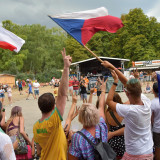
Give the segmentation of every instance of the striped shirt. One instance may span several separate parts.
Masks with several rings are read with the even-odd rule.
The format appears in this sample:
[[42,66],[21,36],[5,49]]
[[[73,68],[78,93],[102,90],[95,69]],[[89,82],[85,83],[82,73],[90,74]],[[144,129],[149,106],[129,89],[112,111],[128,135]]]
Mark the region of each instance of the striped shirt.
[[[94,149],[80,134],[76,133],[72,136],[72,142],[69,149],[69,153],[74,156],[80,158],[78,159],[82,159],[93,160],[94,158]],[[98,139],[100,139],[100,129],[98,125],[96,125],[96,128],[95,139],[87,130],[83,129],[82,128],[81,132],[86,135],[86,137],[90,139],[94,144],[97,144],[98,142],[97,138]],[[99,124],[101,128],[102,143],[103,142],[107,142],[107,138],[108,132],[107,126],[104,119],[101,117],[100,116],[100,120]]]

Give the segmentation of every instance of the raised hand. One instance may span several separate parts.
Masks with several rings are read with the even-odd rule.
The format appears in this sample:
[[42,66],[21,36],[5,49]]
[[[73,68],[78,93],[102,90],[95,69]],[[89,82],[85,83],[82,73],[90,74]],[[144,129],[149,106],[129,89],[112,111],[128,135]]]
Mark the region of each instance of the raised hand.
[[93,94],[95,89],[96,88],[91,88],[90,90],[90,94]]
[[108,80],[108,77],[104,82],[104,77],[101,82],[102,82],[101,89],[102,93],[104,91],[105,93],[106,89],[106,84]]
[[118,83],[118,77],[114,70],[112,70],[111,73],[115,83]]
[[64,68],[69,68],[70,66],[72,61],[72,57],[68,55],[67,57],[66,53],[65,48],[61,51],[61,53],[63,57],[64,64]]
[[107,61],[104,61],[100,64],[102,65],[106,68],[113,69],[115,68],[111,63]]
[[72,117],[72,120],[79,114],[80,106],[78,108],[77,105],[74,113]]
[[73,96],[72,94],[72,103],[77,103],[77,99],[76,92]]

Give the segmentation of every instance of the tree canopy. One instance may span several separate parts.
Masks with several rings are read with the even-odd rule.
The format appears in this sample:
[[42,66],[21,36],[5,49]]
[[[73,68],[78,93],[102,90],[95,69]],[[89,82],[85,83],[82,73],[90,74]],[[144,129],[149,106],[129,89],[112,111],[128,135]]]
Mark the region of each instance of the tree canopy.
[[[74,39],[61,29],[58,27],[54,27],[49,29],[39,24],[25,25],[21,25],[15,24],[9,20],[7,20],[2,22],[4,28],[14,33],[26,41],[21,50],[18,54],[8,50],[0,49],[0,72],[4,72],[19,75],[19,76],[26,73],[32,75],[32,74],[38,79],[42,81],[49,81],[52,76],[60,77],[61,73],[60,71],[63,67],[62,57],[60,51],[65,47],[68,54],[72,56],[74,62],[82,60],[93,57],[89,52]],[[118,30],[117,33],[100,32],[96,33],[88,43],[87,46],[89,48],[95,53],[99,56],[115,57],[120,58],[125,58],[130,59],[129,67],[132,61],[145,60],[151,60],[160,58],[160,24],[155,17],[149,17],[143,13],[143,10],[139,8],[135,8],[130,10],[128,14],[121,15],[121,20],[123,21],[124,27]]]

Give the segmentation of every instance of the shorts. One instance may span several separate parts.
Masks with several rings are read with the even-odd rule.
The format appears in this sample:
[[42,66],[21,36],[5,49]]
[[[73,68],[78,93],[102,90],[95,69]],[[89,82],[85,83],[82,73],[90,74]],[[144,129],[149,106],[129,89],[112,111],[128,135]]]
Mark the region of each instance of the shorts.
[[37,95],[39,95],[39,90],[34,90],[34,94]]
[[139,160],[153,160],[153,153],[149,154],[141,155],[131,155],[126,152],[125,152],[122,158],[122,160],[136,160],[134,159]]
[[5,97],[4,93],[1,93],[0,96],[0,98],[4,98]]
[[100,96],[101,92],[102,91],[97,91],[97,96]]
[[87,93],[82,94],[81,92],[81,98],[82,100],[85,99],[87,100]]
[[19,87],[19,91],[22,91],[24,89],[21,87]]
[[153,136],[154,146],[160,148],[160,133],[153,132]]
[[69,90],[73,90],[73,86],[71,86],[70,85]]
[[29,91],[29,94],[33,94],[33,92],[31,91]]
[[76,95],[78,95],[79,91],[77,90],[73,90],[73,96],[76,92]]

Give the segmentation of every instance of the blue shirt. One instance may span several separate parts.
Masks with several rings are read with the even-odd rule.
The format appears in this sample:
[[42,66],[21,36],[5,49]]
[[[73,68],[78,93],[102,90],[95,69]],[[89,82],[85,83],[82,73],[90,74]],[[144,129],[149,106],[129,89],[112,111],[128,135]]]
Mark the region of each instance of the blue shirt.
[[[74,156],[80,159],[85,158],[83,159],[92,160],[94,159],[94,150],[93,146],[90,145],[80,134],[76,133],[72,136],[72,142],[70,147],[69,148],[69,153]],[[86,137],[90,139],[95,145],[96,143],[97,145],[98,141],[96,138],[100,139],[100,130],[99,126],[101,127],[101,130],[102,142],[107,142],[108,131],[107,126],[104,119],[101,116],[100,119],[99,125],[97,125],[96,124],[96,128],[95,139],[87,130],[83,129],[82,128],[81,132],[86,135]]]
[[30,84],[28,84],[29,88],[29,92],[32,92],[32,85]]

